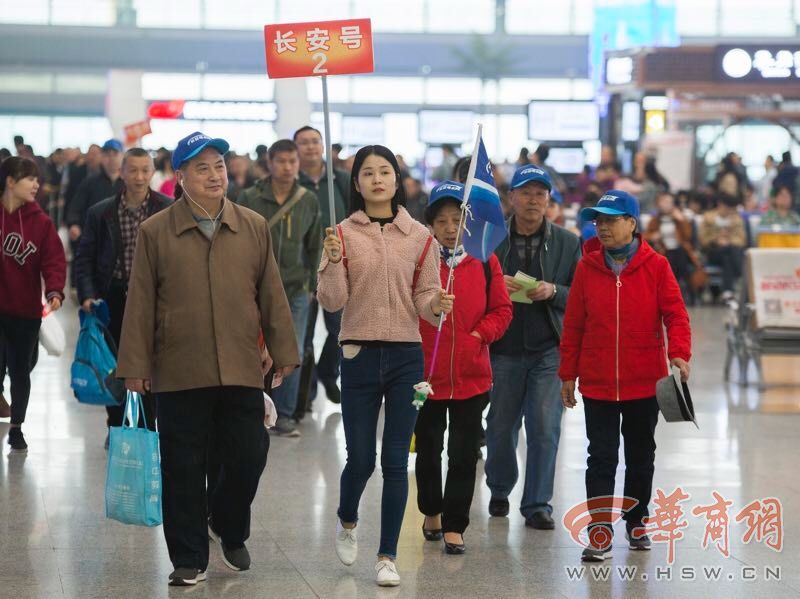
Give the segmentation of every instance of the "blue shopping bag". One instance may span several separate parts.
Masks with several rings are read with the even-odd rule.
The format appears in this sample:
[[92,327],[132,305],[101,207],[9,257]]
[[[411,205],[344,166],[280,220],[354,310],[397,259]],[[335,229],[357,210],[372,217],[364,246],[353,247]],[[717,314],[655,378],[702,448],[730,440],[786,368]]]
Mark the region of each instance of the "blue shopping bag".
[[141,399],[138,394],[128,391],[123,426],[110,428],[110,434],[105,492],[106,517],[123,523],[144,526],[157,526],[162,523],[160,450],[158,433],[138,426]]

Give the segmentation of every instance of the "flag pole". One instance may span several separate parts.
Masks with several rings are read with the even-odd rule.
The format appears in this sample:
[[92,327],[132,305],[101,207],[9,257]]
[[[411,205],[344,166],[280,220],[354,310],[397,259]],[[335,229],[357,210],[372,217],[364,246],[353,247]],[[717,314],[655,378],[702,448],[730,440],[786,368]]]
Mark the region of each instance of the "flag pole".
[[330,129],[330,114],[328,94],[327,78],[326,74],[321,76],[323,99],[324,126],[327,179],[327,186],[329,202],[330,218],[330,227],[335,229],[337,222],[335,211],[334,182],[334,172],[332,158],[332,143]]
[[[477,135],[465,185],[464,195],[461,206],[461,213],[454,251],[454,257],[459,245],[462,235],[469,195],[472,185],[476,168],[477,156],[482,133],[482,124],[479,124]],[[429,370],[429,374],[425,381],[429,384],[433,374],[437,358],[443,325],[446,319],[446,315],[443,311],[439,317],[439,322],[436,335]],[[455,261],[453,258],[450,265],[447,282],[446,281],[445,292],[449,294],[454,275]]]

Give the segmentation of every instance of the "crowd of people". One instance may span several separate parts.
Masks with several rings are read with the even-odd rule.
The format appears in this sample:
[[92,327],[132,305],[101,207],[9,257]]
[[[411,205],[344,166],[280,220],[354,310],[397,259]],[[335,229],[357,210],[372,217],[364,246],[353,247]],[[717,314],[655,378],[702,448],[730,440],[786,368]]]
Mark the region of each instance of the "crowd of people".
[[[44,300],[56,311],[65,299],[68,247],[72,256],[71,282],[82,310],[92,312],[102,300],[110,311],[109,331],[119,349],[117,376],[144,398],[145,423],[160,434],[164,532],[172,564],[171,585],[193,585],[205,579],[211,538],[219,543],[224,561],[232,570],[247,570],[250,510],[273,436],[297,438],[320,383],[328,399],[341,406],[347,453],[333,535],[336,554],[346,566],[358,559],[359,500],[376,465],[377,424],[383,408],[381,525],[375,574],[379,586],[398,586],[397,547],[407,500],[409,451],[415,436],[417,497],[426,541],[442,541],[446,554],[463,555],[481,445],[485,444],[490,517],[509,515],[509,497],[520,477],[516,448],[523,423],[526,443],[520,511],[530,529],[554,530],[552,501],[563,410],[576,406],[576,388],[583,397],[589,447],[586,477],[587,499],[613,494],[620,429],[625,443],[625,494],[639,502],[626,516],[626,540],[633,551],[651,548],[644,526],[654,477],[657,380],[668,373],[663,354],[688,379],[692,337],[684,299],[709,285],[706,269],[715,264],[721,271],[720,293],[733,293],[747,240],[747,211],[761,210],[764,224],[797,226],[797,169],[787,157],[762,192],[770,196],[751,206],[754,190],[735,155],[727,156],[710,190],[674,194],[650,156],[636,154],[632,174],[622,176],[614,151],[604,147],[602,162],[571,185],[548,165],[546,144],[495,174],[507,220],[507,236],[485,264],[464,252],[461,216],[470,159],[448,148],[430,196],[402,158],[383,146],[366,146],[327,169],[321,132],[306,125],[289,138],[256,149],[256,160],[230,152],[228,142],[196,132],[154,153],[110,140],[82,154],[66,149],[42,162],[19,137],[18,152],[0,163],[2,258],[0,262],[0,367],[11,375],[10,406],[2,399],[0,417],[11,417],[10,450],[27,451],[23,426]],[[602,561],[610,551],[613,528],[593,519],[583,560]],[[279,418],[269,434],[264,427],[264,390],[273,398]],[[433,390],[418,412],[413,403],[415,384],[428,380]],[[327,332],[319,359],[315,360],[314,331],[320,312]],[[122,424],[122,406],[108,407],[108,427]],[[448,466],[444,485],[440,470],[446,430]],[[520,272],[537,284],[523,288]],[[68,239],[58,239],[58,227],[67,227]],[[448,357],[433,363],[438,350]]]

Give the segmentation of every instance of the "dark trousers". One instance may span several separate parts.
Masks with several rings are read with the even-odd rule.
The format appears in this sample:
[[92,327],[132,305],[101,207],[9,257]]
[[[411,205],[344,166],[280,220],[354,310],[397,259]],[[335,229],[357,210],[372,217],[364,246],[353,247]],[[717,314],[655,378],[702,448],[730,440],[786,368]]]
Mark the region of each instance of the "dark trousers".
[[[240,547],[250,535],[250,508],[267,460],[269,438],[264,425],[264,402],[262,389],[242,387],[215,387],[157,394],[163,492],[162,497],[163,525],[170,558],[175,567],[206,569],[209,557],[208,536],[208,520],[209,510],[215,529],[227,546]],[[212,494],[207,497],[206,478],[209,467],[213,474]]]
[[709,250],[708,255],[708,260],[710,264],[717,266],[722,270],[722,291],[733,291],[735,280],[739,278],[742,274],[743,252],[741,248],[733,246],[726,246],[724,247],[716,247]]
[[[463,400],[427,400],[420,410],[416,425],[416,462],[417,500],[420,511],[427,516],[442,514],[442,531],[463,534],[469,523],[469,513],[475,486],[477,455],[476,449],[481,429],[482,412],[488,397],[488,393]],[[448,466],[444,494],[442,490],[441,455],[443,450],[444,433],[448,429]],[[449,427],[447,422],[449,413]]]
[[309,305],[308,322],[305,338],[304,354],[305,358],[302,369],[299,397],[304,401],[298,400],[298,411],[302,406],[303,410],[315,398],[318,381],[325,383],[335,383],[340,373],[340,352],[338,341],[341,325],[342,311],[330,313],[322,309],[325,326],[328,333],[323,346],[319,361],[315,363],[313,342],[319,310],[319,305],[315,297]]
[[651,499],[656,445],[654,437],[659,411],[656,397],[627,401],[603,401],[583,397],[587,436],[589,441],[587,467],[585,479],[587,499],[614,495],[616,468],[617,470],[620,438],[620,419],[622,435],[624,439],[625,472],[624,495],[638,500],[638,504],[623,516],[627,523],[639,524],[648,514],[648,505]]
[[[121,333],[126,301],[126,288],[122,282],[113,281],[104,299],[109,307],[110,320],[108,328],[118,349],[120,344]],[[144,413],[140,418],[140,423],[146,423],[150,430],[156,430],[156,418],[157,414],[154,395],[146,393],[143,397],[142,409]],[[124,402],[122,405],[106,406],[108,427],[121,426],[123,422],[124,412]]]
[[20,425],[24,422],[29,401],[31,388],[30,374],[33,367],[38,345],[38,336],[41,323],[41,318],[31,319],[0,315],[0,338],[4,339],[5,345],[5,357],[10,379],[11,415],[10,424],[15,425]]

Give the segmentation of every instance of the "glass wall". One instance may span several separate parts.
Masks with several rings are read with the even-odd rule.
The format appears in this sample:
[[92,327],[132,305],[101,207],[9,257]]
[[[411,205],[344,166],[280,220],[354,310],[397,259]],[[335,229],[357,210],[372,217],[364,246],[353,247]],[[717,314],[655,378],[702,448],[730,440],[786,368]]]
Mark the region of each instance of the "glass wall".
[[[370,17],[375,32],[491,33],[495,31],[496,0],[322,0],[270,0],[262,2],[245,0],[132,0],[133,12],[128,16],[117,0],[0,0],[0,23],[18,23],[48,25],[112,26],[117,22],[133,21],[137,26],[145,28],[190,28],[258,30],[268,23]],[[793,36],[800,18],[800,0],[676,0],[678,33],[684,36]],[[513,34],[542,35],[582,35],[592,32],[594,0],[506,0],[504,20],[506,32]]]

